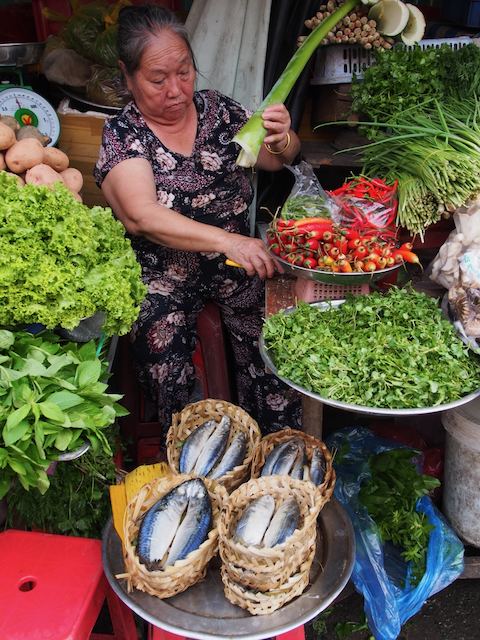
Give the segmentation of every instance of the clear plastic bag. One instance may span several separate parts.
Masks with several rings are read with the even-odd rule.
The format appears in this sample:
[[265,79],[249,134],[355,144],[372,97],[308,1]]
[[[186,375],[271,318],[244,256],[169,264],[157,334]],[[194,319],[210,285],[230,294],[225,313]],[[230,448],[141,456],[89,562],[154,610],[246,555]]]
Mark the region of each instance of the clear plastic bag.
[[396,185],[388,186],[381,179],[369,178],[359,175],[332,192],[333,196],[339,204],[338,212],[334,217],[334,222],[340,226],[357,231],[362,234],[373,232],[385,242],[396,238],[396,218],[398,202],[396,192]]
[[421,609],[426,600],[449,585],[460,576],[464,568],[464,549],[463,545],[444,517],[427,495],[417,502],[417,511],[424,512],[435,527],[431,532],[428,545],[426,573],[415,588],[410,585],[402,586],[408,574],[409,569],[398,548],[390,544],[382,545],[378,529],[358,497],[361,485],[371,478],[368,462],[370,455],[403,447],[395,442],[377,437],[368,429],[361,427],[348,427],[335,432],[324,441],[331,451],[337,451],[342,454],[342,464],[334,463],[336,474],[335,495],[345,507],[354,527],[356,543],[356,558],[351,578],[357,591],[363,595],[365,611],[369,627],[376,640],[395,640],[407,620]]
[[289,195],[283,206],[280,214],[283,219],[301,219],[309,217],[320,217],[330,219],[339,211],[339,205],[335,201],[322,187],[311,165],[305,161],[301,161],[300,163],[294,166],[284,165],[295,175],[295,182]]

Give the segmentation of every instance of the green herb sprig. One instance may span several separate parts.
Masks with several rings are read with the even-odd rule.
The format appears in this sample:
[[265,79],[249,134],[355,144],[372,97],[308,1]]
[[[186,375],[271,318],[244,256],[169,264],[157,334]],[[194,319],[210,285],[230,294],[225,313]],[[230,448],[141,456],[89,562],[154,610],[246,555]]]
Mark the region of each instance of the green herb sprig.
[[8,492],[13,477],[17,477],[24,488],[37,487],[42,494],[49,488],[49,478],[46,472],[51,462],[57,459],[61,452],[78,449],[88,439],[94,452],[102,448],[109,454],[113,454],[105,431],[117,418],[129,414],[118,402],[123,397],[118,394],[109,394],[104,379],[108,363],[96,357],[96,346],[93,340],[88,343],[61,343],[59,337],[51,332],[43,332],[35,336],[26,332],[13,333],[6,330],[0,331],[0,499]]

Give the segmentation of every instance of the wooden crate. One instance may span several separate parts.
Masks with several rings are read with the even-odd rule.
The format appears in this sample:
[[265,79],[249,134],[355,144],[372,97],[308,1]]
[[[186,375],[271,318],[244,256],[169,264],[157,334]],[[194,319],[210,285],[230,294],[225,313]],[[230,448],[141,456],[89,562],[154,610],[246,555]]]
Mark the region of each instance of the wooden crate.
[[82,194],[84,203],[90,207],[97,206],[108,207],[107,203],[101,191],[94,182],[93,170],[97,161],[101,144],[102,132],[105,116],[94,116],[77,113],[58,114],[61,129],[57,147],[67,153],[70,161],[70,166],[80,170],[84,179],[84,184]]

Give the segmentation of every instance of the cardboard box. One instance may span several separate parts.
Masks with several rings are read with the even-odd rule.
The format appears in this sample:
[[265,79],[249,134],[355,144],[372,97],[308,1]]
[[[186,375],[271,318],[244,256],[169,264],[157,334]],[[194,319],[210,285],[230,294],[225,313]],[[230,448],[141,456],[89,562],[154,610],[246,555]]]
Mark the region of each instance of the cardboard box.
[[94,182],[93,170],[98,159],[101,142],[103,125],[105,121],[105,115],[94,116],[78,113],[57,113],[60,121],[60,135],[56,146],[67,153],[70,161],[70,166],[80,170],[84,179],[84,184],[82,192],[83,202],[90,207],[97,206],[108,207],[107,203],[101,191]]

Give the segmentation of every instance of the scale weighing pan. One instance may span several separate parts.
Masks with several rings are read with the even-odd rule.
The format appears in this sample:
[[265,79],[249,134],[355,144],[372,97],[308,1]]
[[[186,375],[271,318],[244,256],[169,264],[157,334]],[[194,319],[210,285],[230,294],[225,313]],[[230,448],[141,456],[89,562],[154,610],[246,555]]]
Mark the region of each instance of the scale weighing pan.
[[121,541],[110,518],[104,530],[102,541],[102,557],[105,574],[114,591],[125,604],[147,622],[177,635],[198,640],[262,640],[286,633],[308,622],[329,606],[340,594],[350,578],[355,559],[355,537],[352,524],[342,504],[333,496],[318,515],[317,549],[310,576],[310,584],[301,595],[271,614],[254,616],[247,611],[233,604],[225,597],[220,572],[218,556],[212,559],[205,578],[181,593],[166,599],[161,599],[136,589],[127,594],[126,580],[114,577],[125,572]]
[[[362,414],[369,414],[385,416],[411,416],[441,412],[456,408],[465,404],[480,396],[480,387],[476,391],[454,401],[447,403],[430,407],[425,407],[402,409],[395,409],[357,405],[322,396],[298,384],[293,381],[279,375],[275,362],[265,343],[263,331],[259,343],[260,354],[265,363],[272,373],[289,386],[321,403],[343,410],[349,411]],[[324,302],[320,302],[312,303],[312,306],[316,306],[322,309],[328,309],[331,304],[334,308],[340,306],[346,300],[334,300],[330,303]],[[283,310],[286,314],[291,313],[296,310],[296,306]]]
[[0,44],[0,67],[6,67],[15,68],[39,63],[45,49],[46,43],[12,43]]

